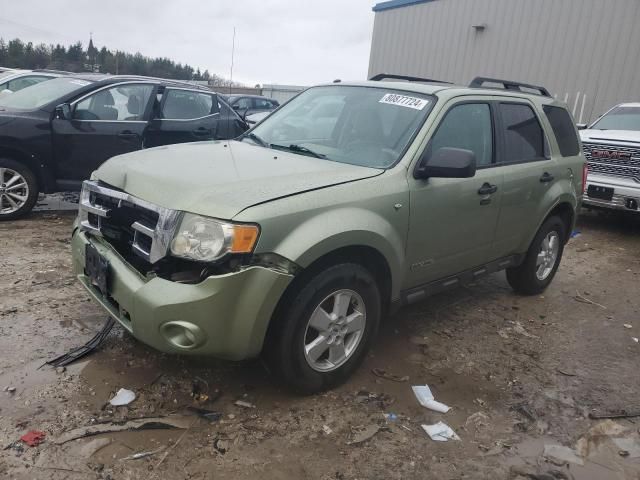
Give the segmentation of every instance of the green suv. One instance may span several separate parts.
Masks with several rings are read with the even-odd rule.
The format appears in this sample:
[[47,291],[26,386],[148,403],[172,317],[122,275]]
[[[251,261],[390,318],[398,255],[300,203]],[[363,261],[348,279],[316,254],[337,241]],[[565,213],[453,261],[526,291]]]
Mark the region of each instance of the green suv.
[[382,317],[395,309],[451,287],[467,284],[486,274],[506,269],[508,281],[519,294],[538,294],[552,282],[573,227],[583,192],[585,162],[571,115],[541,87],[495,80],[477,79],[468,87],[411,81],[393,80],[330,84],[307,89],[236,140],[164,146],[118,156],[104,163],[84,184],[72,243],[75,274],[90,294],[137,339],[163,352],[209,356],[237,360],[263,355],[273,372],[301,392],[314,392],[332,387],[347,378],[365,357]]

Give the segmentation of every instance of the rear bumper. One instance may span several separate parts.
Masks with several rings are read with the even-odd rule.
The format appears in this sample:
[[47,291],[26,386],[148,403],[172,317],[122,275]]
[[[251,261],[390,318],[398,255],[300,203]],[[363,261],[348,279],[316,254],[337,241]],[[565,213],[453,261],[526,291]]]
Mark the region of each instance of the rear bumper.
[[[629,180],[603,175],[599,175],[589,174],[588,176],[586,189],[583,198],[583,206],[587,207],[595,207],[618,210],[628,211],[640,213],[640,183]],[[589,185],[613,188],[614,192],[613,196],[611,200],[606,200],[590,197],[587,193]]]
[[[198,284],[182,284],[159,278],[144,278],[113,249],[99,238],[90,237],[76,229],[72,241],[73,267],[79,281],[97,302],[135,337],[144,343],[162,352],[211,356],[232,360],[239,360],[256,356],[260,353],[268,325],[276,305],[293,276],[260,267],[253,267],[234,273],[208,278]],[[103,295],[89,280],[85,273],[85,248],[88,243],[92,244],[109,263],[109,295]],[[186,336],[182,333],[185,327],[188,331]]]

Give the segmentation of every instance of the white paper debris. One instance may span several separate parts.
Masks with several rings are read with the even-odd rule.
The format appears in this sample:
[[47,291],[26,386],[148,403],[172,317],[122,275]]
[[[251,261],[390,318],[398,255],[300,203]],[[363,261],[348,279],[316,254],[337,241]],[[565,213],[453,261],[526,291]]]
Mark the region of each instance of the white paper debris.
[[439,422],[433,425],[421,425],[423,429],[429,436],[432,440],[441,442],[445,442],[451,440],[461,440],[458,436],[449,426],[442,422]]
[[635,343],[639,343],[640,341],[640,339],[636,337],[631,337],[632,339]]
[[451,409],[448,406],[435,400],[430,388],[426,385],[422,386],[412,386],[413,391],[419,403],[423,406],[434,411],[442,413],[446,413]]
[[129,404],[135,400],[136,396],[133,391],[121,388],[116,394],[109,402],[112,406],[124,406]]
[[247,408],[256,408],[254,404],[241,400],[237,400],[235,403],[235,405],[240,407]]
[[623,324],[624,328],[628,329],[632,329],[634,327],[630,324]]

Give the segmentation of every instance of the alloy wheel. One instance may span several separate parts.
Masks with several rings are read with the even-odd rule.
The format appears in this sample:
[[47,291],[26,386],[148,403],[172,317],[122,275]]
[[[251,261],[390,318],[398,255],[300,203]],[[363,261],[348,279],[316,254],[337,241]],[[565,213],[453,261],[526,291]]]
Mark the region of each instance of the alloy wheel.
[[18,172],[10,168],[4,167],[0,167],[0,214],[11,214],[22,208],[27,202],[29,195],[29,187],[25,178]]
[[309,319],[304,337],[304,355],[307,362],[312,369],[321,372],[330,372],[340,367],[354,354],[364,334],[366,326],[366,309],[363,299],[357,292],[347,289],[342,289],[329,295],[317,306]]
[[546,280],[553,270],[558,256],[560,242],[560,238],[558,233],[554,231],[550,231],[546,236],[542,242],[541,247],[536,260],[536,276],[538,280],[542,281]]

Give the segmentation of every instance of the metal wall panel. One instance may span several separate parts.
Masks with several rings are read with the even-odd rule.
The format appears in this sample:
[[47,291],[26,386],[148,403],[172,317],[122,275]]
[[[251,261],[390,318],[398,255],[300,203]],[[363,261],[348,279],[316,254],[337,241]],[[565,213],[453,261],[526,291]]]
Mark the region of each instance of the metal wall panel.
[[[429,2],[376,12],[370,57],[369,74],[394,73],[446,80],[465,85],[475,76],[495,77],[543,85],[559,99],[566,101],[578,122],[591,121],[616,103],[640,100],[640,0],[435,0]],[[473,25],[486,25],[483,30]]]

